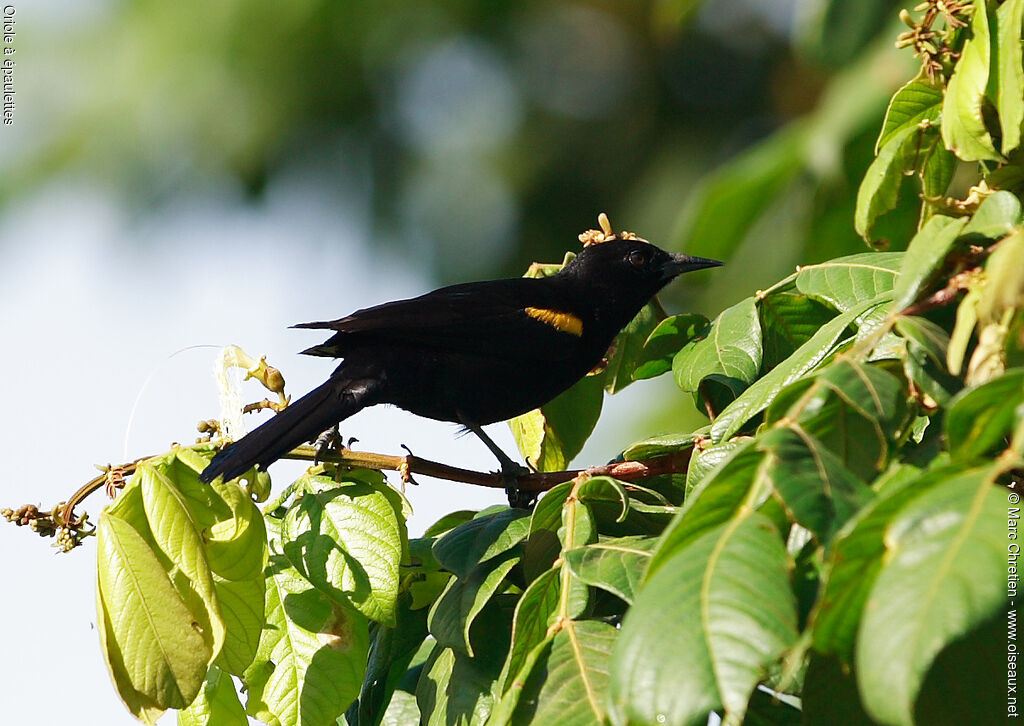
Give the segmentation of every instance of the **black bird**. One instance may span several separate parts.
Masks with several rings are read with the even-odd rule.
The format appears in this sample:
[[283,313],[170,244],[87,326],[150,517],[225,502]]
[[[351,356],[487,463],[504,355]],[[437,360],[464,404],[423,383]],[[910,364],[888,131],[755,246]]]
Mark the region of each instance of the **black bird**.
[[599,364],[616,335],[660,289],[681,273],[719,265],[719,261],[666,252],[643,240],[625,234],[586,247],[558,273],[544,278],[517,278],[452,285],[420,296],[363,309],[336,321],[305,323],[294,327],[335,330],[331,339],[303,353],[344,359],[329,379],[244,437],[220,451],[200,476],[201,481],[236,478],[256,464],[262,468],[367,406],[389,403],[426,418],[459,423],[476,433],[501,462],[503,476],[510,482],[523,471],[483,433],[481,426],[521,415],[550,401]]

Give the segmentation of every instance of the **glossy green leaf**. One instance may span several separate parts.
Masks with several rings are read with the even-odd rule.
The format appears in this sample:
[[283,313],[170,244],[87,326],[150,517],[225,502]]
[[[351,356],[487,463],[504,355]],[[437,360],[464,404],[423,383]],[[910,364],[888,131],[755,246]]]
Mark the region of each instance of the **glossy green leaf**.
[[888,304],[888,297],[882,295],[834,318],[823,326],[790,357],[756,382],[723,411],[714,422],[711,429],[712,440],[716,442],[723,441],[734,435],[753,417],[765,409],[783,388],[816,368],[837,350],[843,339],[843,335],[847,328],[868,311],[879,306]]
[[519,556],[510,550],[480,564],[465,577],[453,577],[432,607],[429,616],[428,627],[439,645],[461,650],[470,656],[474,655],[470,637],[470,628],[478,614],[502,586],[506,576],[519,561]]
[[[381,715],[386,706],[389,712],[396,697],[401,700],[403,692],[397,690],[428,635],[426,611],[408,609],[413,597],[406,595],[400,596],[395,627],[378,625],[371,629],[371,639],[366,672],[359,696],[358,711],[358,723],[364,726],[372,726],[387,722],[386,713]],[[415,698],[411,699],[415,708]]]
[[706,441],[701,449],[696,449],[692,456],[687,470],[686,491],[687,497],[703,480],[707,476],[725,461],[730,458],[737,449],[749,443],[742,440],[731,440],[712,445]]
[[396,499],[382,479],[373,484],[355,480],[337,483],[326,477],[314,477],[314,483],[330,489],[304,494],[289,511],[284,520],[284,552],[295,568],[313,584],[339,603],[353,607],[372,619],[388,624],[394,623],[405,520]]
[[429,538],[438,536],[447,532],[462,524],[474,519],[478,512],[473,510],[458,510],[443,516],[424,531],[423,538]]
[[[433,545],[433,552],[439,562],[446,570],[464,578],[480,563],[491,559],[513,548],[525,539],[530,531],[531,513],[524,510],[501,507],[491,511],[486,510],[470,521],[448,532]],[[541,502],[550,497],[550,492]],[[560,502],[557,509],[560,517]]]
[[725,459],[687,495],[685,502],[662,535],[648,567],[648,578],[656,573],[677,551],[688,546],[697,538],[729,521],[745,505],[755,508],[764,502],[770,494],[768,488],[760,485],[759,471],[764,459],[763,453],[757,450],[754,439],[747,439],[736,443]]
[[699,435],[698,432],[683,434],[667,434],[653,437],[632,444],[623,451],[622,458],[628,461],[641,461],[664,456],[678,454],[692,449]]
[[264,624],[265,590],[265,581],[261,571],[258,578],[238,580],[225,580],[214,574],[214,584],[226,632],[224,644],[216,662],[224,671],[234,675],[241,675],[253,660],[257,652],[260,635]]
[[905,126],[893,132],[868,169],[858,190],[854,220],[855,230],[868,241],[875,239],[874,230],[877,219],[896,208],[902,186],[908,172],[914,169],[917,163],[925,132],[914,126]]
[[961,234],[964,237],[979,237],[987,239],[998,240],[1012,232],[1022,220],[1022,209],[1020,199],[1014,194],[1004,191],[996,191],[983,199],[976,212],[969,219]]
[[[338,603],[313,586],[293,568],[283,555],[273,555],[267,570],[266,610],[267,616],[256,659],[244,674],[243,681],[248,693],[246,713],[266,723],[300,723],[311,726],[331,726],[359,694],[369,650],[368,622],[363,615]],[[275,541],[272,550],[279,551],[281,522],[268,517],[268,532]]]
[[634,380],[646,379],[654,377],[671,370],[673,357],[684,346],[703,334],[709,324],[708,319],[700,314],[682,314],[669,317],[659,323],[646,340],[640,353],[637,358],[637,364],[632,374]]
[[902,261],[899,275],[893,290],[895,310],[902,310],[918,299],[923,293],[930,290],[929,286],[941,271],[951,250],[967,223],[967,218],[956,219],[941,215],[936,215],[929,218],[925,224],[910,242]]
[[809,434],[826,447],[851,471],[865,480],[871,480],[886,467],[901,426],[905,418],[905,390],[895,377],[875,366],[862,364],[850,359],[841,359],[819,371],[808,386],[799,384],[780,393],[764,415],[767,423],[795,421],[798,425],[798,430]]
[[1006,0],[996,10],[997,33],[996,56],[993,67],[998,76],[994,101],[998,112],[1002,137],[1001,152],[1005,155],[1017,148],[1021,140],[1021,128],[1024,123],[1024,73],[1021,42],[1022,24],[1024,20],[1024,0]]
[[932,123],[938,120],[943,98],[942,88],[928,80],[926,76],[920,75],[903,86],[895,93],[889,104],[875,150],[876,154],[893,138],[900,132],[910,129],[918,129],[923,122]]
[[756,378],[761,366],[762,346],[760,325],[754,299],[749,298],[723,311],[709,327],[706,336],[690,343],[677,353],[673,360],[672,366],[675,380],[683,391],[696,392],[705,379],[723,382],[732,382],[741,389]]
[[910,503],[885,529],[886,558],[866,604],[856,646],[857,679],[867,712],[884,723],[912,725],[918,692],[932,662],[944,646],[982,624],[1003,607],[1006,596],[1006,489],[993,485],[984,472],[976,471],[950,477]]
[[1006,446],[1015,426],[1024,414],[1024,409],[1019,410],[1024,403],[1024,368],[1016,368],[980,386],[965,390],[951,402],[945,423],[950,452],[954,459],[968,461],[993,453]]
[[825,567],[824,588],[811,617],[814,648],[820,652],[839,656],[846,665],[852,663],[853,650],[865,603],[880,569],[885,551],[885,530],[910,501],[926,492],[938,481],[949,475],[947,469],[928,474],[897,480],[878,497],[864,507],[843,529],[835,539]]
[[144,538],[129,522],[117,515],[129,495],[126,491],[115,505],[101,515],[97,531],[98,572],[97,589],[98,625],[101,647],[121,699],[135,716],[150,724],[167,708],[184,708],[194,699],[202,686],[213,653],[209,639],[193,626],[197,618],[175,587],[154,551],[155,543]]
[[896,321],[895,329],[906,341],[907,350],[904,360],[904,370],[908,379],[942,406],[946,406],[951,398],[962,386],[962,382],[949,373],[946,362],[949,343],[949,336],[945,329],[925,318],[913,316],[902,316]]
[[484,724],[495,702],[494,683],[500,674],[508,646],[508,635],[511,624],[504,611],[492,602],[481,614],[477,626],[485,636],[474,640],[475,657],[471,658],[462,652],[435,645],[420,674],[416,688],[417,703],[421,714],[421,723],[427,726],[465,726]]
[[247,726],[248,722],[244,709],[239,700],[235,686],[230,675],[216,668],[211,668],[197,697],[187,708],[178,712],[178,726]]
[[556,486],[544,494],[537,503],[528,522],[529,533],[523,546],[523,572],[527,581],[532,581],[548,570],[562,553],[562,546],[558,536],[558,531],[561,526],[563,508],[574,484],[570,481]]
[[798,290],[833,307],[841,312],[846,312],[893,289],[903,260],[903,252],[882,253],[869,252],[856,254],[800,268],[795,282]]
[[562,726],[601,726],[605,721],[606,710],[605,701],[609,682],[608,665],[618,632],[615,627],[598,621],[569,621],[554,635],[549,648],[545,650],[542,667],[536,664],[526,679],[515,710],[509,724],[558,724]]
[[787,557],[776,529],[763,515],[747,513],[710,530],[675,551],[665,564],[651,575],[625,619],[611,660],[610,715],[613,724],[640,723],[705,724],[709,712],[723,707],[726,720],[740,722],[754,688],[765,672],[797,638],[795,600],[789,586]]
[[835,310],[808,296],[792,290],[772,292],[758,300],[758,308],[763,340],[763,368],[768,371],[786,359],[817,332],[826,322],[835,316]]
[[545,405],[510,420],[509,425],[522,456],[539,471],[560,471],[566,469],[573,459],[580,451],[593,430],[602,409],[604,392],[604,378],[601,374],[585,377]]
[[665,318],[665,314],[660,304],[650,303],[645,305],[627,326],[617,335],[607,356],[607,363],[601,376],[606,390],[612,394],[619,392],[634,381],[634,372],[641,361],[646,360],[645,348],[646,342]]
[[964,161],[984,160],[998,160],[1002,157],[994,148],[992,137],[986,127],[983,111],[991,57],[991,44],[987,3],[979,2],[974,5],[970,26],[972,36],[966,42],[946,89],[941,118],[941,131],[947,147]]
[[213,575],[204,545],[201,524],[197,521],[196,508],[190,507],[180,483],[187,487],[187,479],[174,476],[174,463],[178,457],[173,453],[140,463],[136,471],[142,497],[142,505],[155,543],[166,560],[164,567],[182,598],[192,612],[215,657],[224,644],[225,628],[221,615]]
[[597,542],[565,553],[565,561],[575,575],[589,585],[601,588],[632,604],[644,576],[654,548],[658,543],[655,538],[640,536],[625,536]]
[[527,587],[517,603],[513,621],[511,646],[499,680],[501,694],[513,686],[512,681],[525,665],[531,652],[548,637],[548,628],[554,621],[558,606],[561,589],[560,585],[562,577],[561,568],[554,568],[544,572]]
[[380,720],[381,726],[407,726],[420,723],[420,715],[415,696],[408,692],[399,690],[394,692],[393,696]]
[[844,461],[815,438],[798,427],[776,429],[758,438],[756,449],[767,454],[757,473],[771,489],[773,495],[780,499],[790,517],[825,543],[830,541],[834,533],[874,496],[870,489],[844,465]]

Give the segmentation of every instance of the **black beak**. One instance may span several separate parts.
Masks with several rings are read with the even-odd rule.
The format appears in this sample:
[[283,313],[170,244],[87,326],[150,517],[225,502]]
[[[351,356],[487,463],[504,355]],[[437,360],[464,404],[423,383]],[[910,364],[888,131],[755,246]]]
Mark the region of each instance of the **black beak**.
[[723,266],[723,262],[713,259],[690,256],[683,254],[673,253],[670,260],[665,263],[662,268],[662,272],[665,279],[671,279],[683,273],[711,267]]

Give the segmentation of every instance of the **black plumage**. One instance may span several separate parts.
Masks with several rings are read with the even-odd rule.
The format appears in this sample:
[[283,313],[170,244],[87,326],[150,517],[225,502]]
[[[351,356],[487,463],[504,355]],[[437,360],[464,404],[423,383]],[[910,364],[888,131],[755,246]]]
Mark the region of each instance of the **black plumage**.
[[237,477],[256,464],[262,468],[365,407],[386,402],[427,418],[461,423],[480,435],[502,462],[503,473],[514,465],[482,433],[480,426],[514,417],[543,405],[591,371],[600,362],[614,338],[652,296],[681,273],[722,264],[717,261],[666,252],[640,239],[613,239],[586,247],[558,273],[545,278],[518,278],[460,284],[436,290],[419,297],[381,304],[333,321],[306,323],[295,327],[334,330],[332,338],[303,352],[344,359],[327,381],[236,442],[220,451],[201,475],[202,481]]

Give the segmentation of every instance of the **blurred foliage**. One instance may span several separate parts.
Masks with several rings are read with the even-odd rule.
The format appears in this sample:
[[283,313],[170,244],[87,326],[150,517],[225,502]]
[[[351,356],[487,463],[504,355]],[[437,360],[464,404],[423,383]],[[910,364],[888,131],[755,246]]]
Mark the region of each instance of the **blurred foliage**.
[[[662,0],[646,3],[453,0],[378,2],[227,0],[214,6],[190,0],[172,3],[138,0],[100,6],[74,22],[19,15],[23,54],[45,46],[46,58],[25,67],[35,102],[25,109],[22,137],[0,172],[0,201],[6,204],[63,174],[80,174],[111,186],[143,209],[164,203],[212,179],[233,179],[257,202],[267,185],[295,166],[370,202],[374,242],[403,249],[446,281],[518,273],[532,260],[556,260],[598,211],[668,247],[717,250],[734,261],[715,301],[733,298],[737,278],[765,284],[798,260],[819,259],[854,250],[858,242],[839,221],[848,219],[856,184],[871,159],[872,122],[907,70],[907,59],[876,43],[879,24],[895,18],[892,1]],[[711,243],[703,221],[716,205],[733,204],[728,194],[744,198],[730,233]],[[778,131],[768,148],[746,154],[745,149]],[[750,226],[763,213],[774,215],[772,224]],[[730,182],[737,174],[750,179],[738,190]]]

